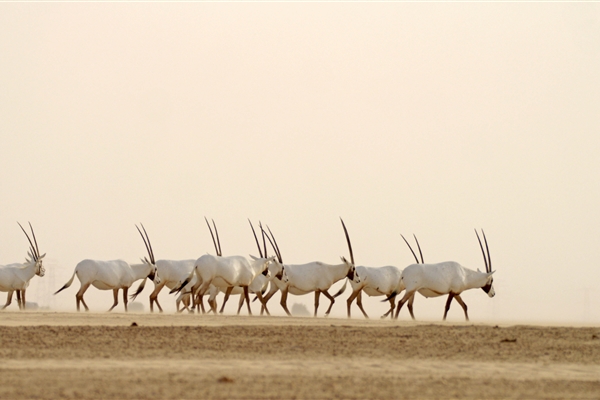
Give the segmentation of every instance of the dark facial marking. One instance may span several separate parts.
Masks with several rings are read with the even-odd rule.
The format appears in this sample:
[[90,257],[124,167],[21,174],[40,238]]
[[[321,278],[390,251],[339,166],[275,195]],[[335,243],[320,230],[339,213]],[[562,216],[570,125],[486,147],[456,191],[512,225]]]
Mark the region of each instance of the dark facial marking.
[[355,270],[354,268],[350,268],[348,272],[347,277],[348,279],[353,280],[354,278]]
[[489,293],[490,289],[491,290],[493,282],[493,278],[489,283],[482,287],[482,289],[485,293]]

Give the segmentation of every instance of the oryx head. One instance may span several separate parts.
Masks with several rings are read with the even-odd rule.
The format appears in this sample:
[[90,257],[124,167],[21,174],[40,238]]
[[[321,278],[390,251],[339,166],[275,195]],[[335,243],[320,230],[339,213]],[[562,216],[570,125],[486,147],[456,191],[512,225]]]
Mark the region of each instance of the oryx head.
[[20,223],[18,223],[22,230],[25,234],[30,244],[30,248],[28,252],[28,257],[26,260],[27,264],[35,264],[35,274],[41,277],[45,275],[45,270],[42,263],[44,258],[46,254],[40,255],[38,246],[37,242],[31,223],[29,223],[33,239],[33,242],[25,230]]
[[161,281],[158,275],[157,270],[155,259],[151,245],[150,240],[144,226],[140,223],[144,232],[143,234],[139,227],[136,224],[136,227],[141,236],[143,240],[148,253],[148,257],[141,259],[144,264],[148,266],[149,270],[147,278],[151,279],[155,284],[160,284]]
[[[495,297],[495,291],[493,285],[493,276],[492,276],[495,271],[492,271],[491,260],[487,240],[483,229],[482,232],[486,249],[486,252],[484,252],[483,246],[479,236],[476,230],[475,231],[483,256],[486,269],[486,274],[487,278],[486,282],[484,286],[482,286],[482,290],[487,293],[489,297]],[[487,257],[485,256],[487,251]]]
[[349,250],[350,258],[350,263],[345,257],[341,257],[343,262],[348,265],[348,269],[347,278],[357,283],[360,283],[360,279],[356,271],[353,253],[349,236],[344,221],[340,218],[344,231],[348,246]]
[[[288,276],[284,274],[284,266],[281,254],[278,246],[273,234],[268,226],[267,227],[269,234],[265,232],[261,225],[260,227],[263,235],[263,242],[265,238],[268,239],[273,249],[277,256],[270,257],[270,260],[268,268],[270,272],[272,277],[277,278],[275,279],[283,280],[284,276],[285,275],[285,279],[284,283],[288,281],[287,277]],[[265,247],[265,256],[266,254],[266,245]]]

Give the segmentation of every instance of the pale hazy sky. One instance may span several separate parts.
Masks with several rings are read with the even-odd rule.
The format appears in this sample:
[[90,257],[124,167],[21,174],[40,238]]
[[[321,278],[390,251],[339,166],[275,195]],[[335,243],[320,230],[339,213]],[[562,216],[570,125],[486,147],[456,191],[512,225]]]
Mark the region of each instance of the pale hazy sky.
[[[203,216],[216,219],[225,255],[256,253],[247,218],[268,224],[275,233],[286,263],[301,263],[317,260],[335,264],[347,250],[339,218],[343,217],[350,232],[357,264],[406,266],[414,260],[399,235],[417,233],[428,262],[454,260],[474,269],[484,266],[473,228],[485,228],[491,248],[497,296],[491,300],[479,289],[464,294],[473,321],[600,323],[600,3],[176,3],[1,3],[0,12],[0,265],[24,260],[28,244],[16,222],[33,222],[41,251],[46,253],[47,276],[33,278],[27,299],[59,309],[74,310],[78,282],[57,296],[50,295],[69,279],[77,262],[85,258],[138,260],[146,251],[133,224],[143,222],[148,230],[157,258],[186,259],[214,251]],[[440,320],[445,299],[416,299],[414,312],[422,319]],[[88,304],[94,312],[109,309],[112,293],[89,289]],[[387,309],[377,298],[364,300],[374,318]],[[344,316],[347,292],[334,307],[335,316]],[[449,319],[462,321],[462,309],[454,303]],[[312,305],[313,294],[288,300]],[[281,315],[278,294],[269,308]],[[151,284],[141,296],[147,310]],[[174,302],[165,292],[161,297],[163,306]]]

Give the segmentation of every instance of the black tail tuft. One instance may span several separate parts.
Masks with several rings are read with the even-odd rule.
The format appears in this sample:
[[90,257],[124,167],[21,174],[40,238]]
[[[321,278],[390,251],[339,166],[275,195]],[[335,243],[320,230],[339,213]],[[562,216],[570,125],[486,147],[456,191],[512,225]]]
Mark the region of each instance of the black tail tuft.
[[392,293],[392,294],[385,299],[380,302],[385,302],[390,300],[396,297],[397,296],[397,292],[395,291],[393,292]]

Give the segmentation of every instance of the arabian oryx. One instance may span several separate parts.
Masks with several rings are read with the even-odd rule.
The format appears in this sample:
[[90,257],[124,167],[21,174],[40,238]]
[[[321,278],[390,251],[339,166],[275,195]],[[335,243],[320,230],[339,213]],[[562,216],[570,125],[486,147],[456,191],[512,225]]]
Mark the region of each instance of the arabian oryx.
[[414,264],[405,268],[402,273],[402,278],[406,292],[397,307],[395,316],[396,320],[400,311],[405,302],[417,291],[425,297],[436,297],[448,294],[443,319],[445,320],[453,298],[460,304],[464,311],[466,320],[468,321],[467,306],[459,295],[464,291],[469,289],[480,288],[490,297],[494,297],[495,293],[493,286],[493,274],[490,255],[487,240],[482,229],[486,250],[484,251],[482,243],[478,234],[475,230],[486,268],[486,272],[476,271],[464,267],[458,263],[451,261],[434,264]]
[[[248,292],[256,294],[256,299],[264,293],[269,282],[276,273],[271,274],[268,269],[272,269],[272,264],[269,264],[269,268],[258,275],[257,275],[248,287]],[[222,279],[218,278],[213,280],[208,292],[209,296],[208,302],[214,314],[217,314],[217,309],[216,296],[221,292],[226,293],[228,286]],[[177,299],[177,304],[182,303],[186,309],[189,305],[189,299],[195,285],[196,291],[199,287],[197,276],[194,276],[193,280],[188,283],[187,287],[193,287],[188,291],[184,290],[185,293]],[[264,231],[262,236],[264,252],[260,245],[251,221],[249,221],[255,240],[260,258],[268,258],[267,254],[266,241]],[[243,287],[238,286],[231,290],[231,295],[240,295],[237,314],[239,314],[245,300]],[[202,300],[198,301],[196,305],[201,307],[203,313],[205,312]],[[219,247],[215,246],[218,255],[220,253],[220,241]],[[215,225],[215,230],[218,240],[218,233]],[[262,224],[260,224],[261,229],[262,231]],[[222,306],[221,312],[224,310]],[[256,258],[250,255],[251,258]]]
[[18,223],[29,241],[30,247],[25,263],[15,263],[4,266],[0,266],[0,291],[8,292],[7,301],[2,310],[11,304],[13,291],[17,291],[17,301],[20,309],[25,309],[26,302],[25,295],[25,291],[34,275],[44,276],[45,272],[42,262],[46,254],[40,255],[37,241],[31,223],[29,223],[33,239],[33,242],[23,227]]
[[[335,301],[334,297],[327,292],[333,284],[345,278],[352,280],[359,284],[361,280],[355,270],[354,258],[350,240],[345,224],[340,218],[344,231],[350,255],[350,262],[345,257],[341,257],[342,263],[335,265],[326,264],[318,261],[305,264],[296,265],[283,264],[282,256],[275,239],[269,228],[270,239],[277,256],[277,261],[274,262],[282,269],[285,268],[286,281],[279,279],[273,279],[270,291],[265,297],[264,305],[279,289],[282,293],[281,298],[281,305],[288,316],[292,316],[287,306],[287,299],[288,293],[296,295],[302,295],[313,292],[315,293],[315,307],[314,316],[316,317],[319,304],[319,297],[322,292],[331,302],[324,316],[328,316]],[[337,295],[341,294],[346,286],[344,286],[340,291]]]
[[[266,271],[270,262],[275,258],[253,258],[249,261],[246,257],[240,256],[222,256],[218,234],[213,220],[213,226],[215,227],[216,241],[209,223],[205,218],[209,228],[217,254],[217,256],[206,254],[197,259],[195,265],[194,270],[182,284],[171,292],[179,291],[190,282],[194,273],[196,274],[199,284],[199,286],[196,292],[198,297],[197,302],[202,303],[202,297],[209,289],[211,284],[218,287],[226,287],[225,298],[222,306],[220,312],[223,312],[226,303],[234,288],[239,286],[243,289],[244,295],[247,305],[249,315],[252,315],[249,299],[249,287],[255,278]],[[262,297],[259,298],[262,304]]]
[[[360,282],[350,281],[352,289],[352,293],[347,300],[347,312],[348,318],[351,318],[351,307],[352,303],[355,299],[358,306],[365,318],[369,318],[362,305],[362,292],[366,293],[369,297],[385,296],[389,299],[390,305],[390,309],[380,318],[386,318],[389,314],[392,318],[395,307],[395,296],[390,296],[394,293],[398,294],[404,290],[404,285],[401,279],[402,269],[394,266],[373,267],[357,266],[356,269],[357,273],[360,277]],[[401,235],[411,251],[417,263],[420,263],[416,255],[407,240]],[[414,300],[414,296],[409,300],[408,307],[411,315],[413,315],[412,304]],[[414,236],[418,247],[421,258],[421,263],[423,263],[423,255],[417,238]]]
[[143,279],[135,294],[140,293],[144,286],[147,278],[153,280],[155,284],[159,284],[160,280],[157,270],[154,257],[149,238],[145,229],[142,224],[146,238],[137,225],[135,226],[142,237],[150,259],[146,258],[142,259],[142,264],[129,264],[122,260],[100,261],[87,259],[78,263],[70,280],[60,289],[54,294],[57,294],[71,285],[76,274],[82,285],[76,295],[76,301],[77,311],[80,311],[80,303],[82,303],[86,311],[90,311],[82,296],[91,285],[101,290],[113,290],[114,298],[114,305],[107,311],[111,311],[118,303],[118,290],[123,289],[123,299],[125,311],[127,311],[127,292],[134,282],[140,279]]

